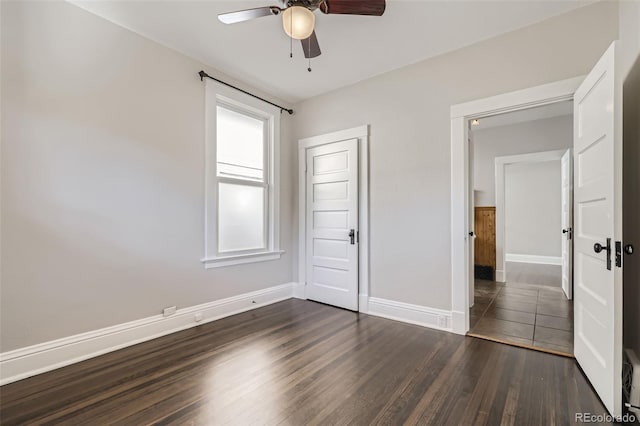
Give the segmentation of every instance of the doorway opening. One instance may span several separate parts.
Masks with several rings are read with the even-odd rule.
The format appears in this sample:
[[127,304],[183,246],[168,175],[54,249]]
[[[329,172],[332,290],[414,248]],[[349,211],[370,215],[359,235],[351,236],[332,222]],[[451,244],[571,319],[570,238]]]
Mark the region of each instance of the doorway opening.
[[470,218],[474,235],[470,274],[473,278],[470,284],[469,335],[573,357],[572,244],[572,195],[571,148],[573,144],[573,101],[566,101],[469,120],[469,158]]
[[623,269],[622,212],[622,85],[618,69],[619,49],[614,41],[586,76],[555,82],[451,106],[451,221],[452,328],[456,333],[465,334],[469,331],[469,312],[473,274],[473,245],[471,216],[468,120],[491,116],[569,100],[574,101],[574,180],[573,277],[576,284],[572,290],[575,307],[573,342],[575,359],[612,415],[621,416],[623,411],[622,396],[622,305]]

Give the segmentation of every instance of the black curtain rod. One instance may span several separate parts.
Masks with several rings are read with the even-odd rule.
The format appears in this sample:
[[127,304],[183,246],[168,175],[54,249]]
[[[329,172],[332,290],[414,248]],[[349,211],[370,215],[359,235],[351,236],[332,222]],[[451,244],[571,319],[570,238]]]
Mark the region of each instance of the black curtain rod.
[[276,104],[258,96],[248,92],[242,89],[220,80],[209,75],[205,71],[201,70],[198,74],[199,74],[201,81],[203,81],[205,77],[213,80],[219,83],[239,91],[252,97],[258,99],[262,101],[278,108],[282,111],[287,111],[291,116],[294,112],[293,109],[289,109]]

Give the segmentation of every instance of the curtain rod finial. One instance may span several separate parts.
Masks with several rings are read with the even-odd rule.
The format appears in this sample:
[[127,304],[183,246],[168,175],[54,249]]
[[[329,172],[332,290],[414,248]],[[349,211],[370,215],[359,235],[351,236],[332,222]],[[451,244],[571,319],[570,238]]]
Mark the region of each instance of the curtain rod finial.
[[198,74],[199,74],[201,81],[203,81],[205,77],[208,77],[207,73],[205,71],[201,70]]

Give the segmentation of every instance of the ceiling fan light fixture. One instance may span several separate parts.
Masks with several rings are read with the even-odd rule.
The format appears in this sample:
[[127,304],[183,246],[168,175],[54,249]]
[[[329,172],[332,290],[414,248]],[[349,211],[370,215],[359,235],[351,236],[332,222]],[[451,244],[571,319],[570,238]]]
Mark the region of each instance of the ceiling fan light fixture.
[[315,22],[315,17],[314,13],[305,7],[299,6],[291,6],[282,12],[282,20],[285,33],[290,37],[294,39],[301,40],[306,39],[311,36],[311,35],[314,30]]

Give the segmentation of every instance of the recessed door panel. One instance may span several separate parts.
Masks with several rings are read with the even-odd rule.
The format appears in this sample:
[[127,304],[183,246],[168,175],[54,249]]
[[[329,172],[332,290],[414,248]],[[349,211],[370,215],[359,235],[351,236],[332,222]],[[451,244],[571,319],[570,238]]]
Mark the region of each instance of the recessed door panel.
[[347,229],[349,216],[348,211],[314,211],[313,214],[313,223],[314,229]]
[[347,151],[337,152],[314,157],[313,172],[314,176],[330,173],[333,173],[347,170],[349,165],[349,152]]
[[599,241],[604,241],[607,237],[610,231],[609,220],[609,204],[605,198],[582,201],[578,206],[577,213],[577,221],[579,225],[577,231],[578,236]]
[[314,201],[333,200],[347,200],[349,191],[348,192],[349,184],[346,180],[341,182],[333,182],[313,184]]
[[332,240],[320,238],[314,238],[313,243],[313,256],[320,257],[330,258],[335,259],[346,259],[348,255],[348,242],[344,240]]
[[342,269],[330,268],[318,266],[314,266],[312,271],[314,278],[314,285],[320,285],[345,292],[349,290],[349,274],[347,270]]
[[581,188],[596,180],[605,178],[605,171],[598,167],[604,154],[606,155],[608,141],[606,136],[602,135],[578,154],[578,169],[580,172],[578,179],[578,187]]

